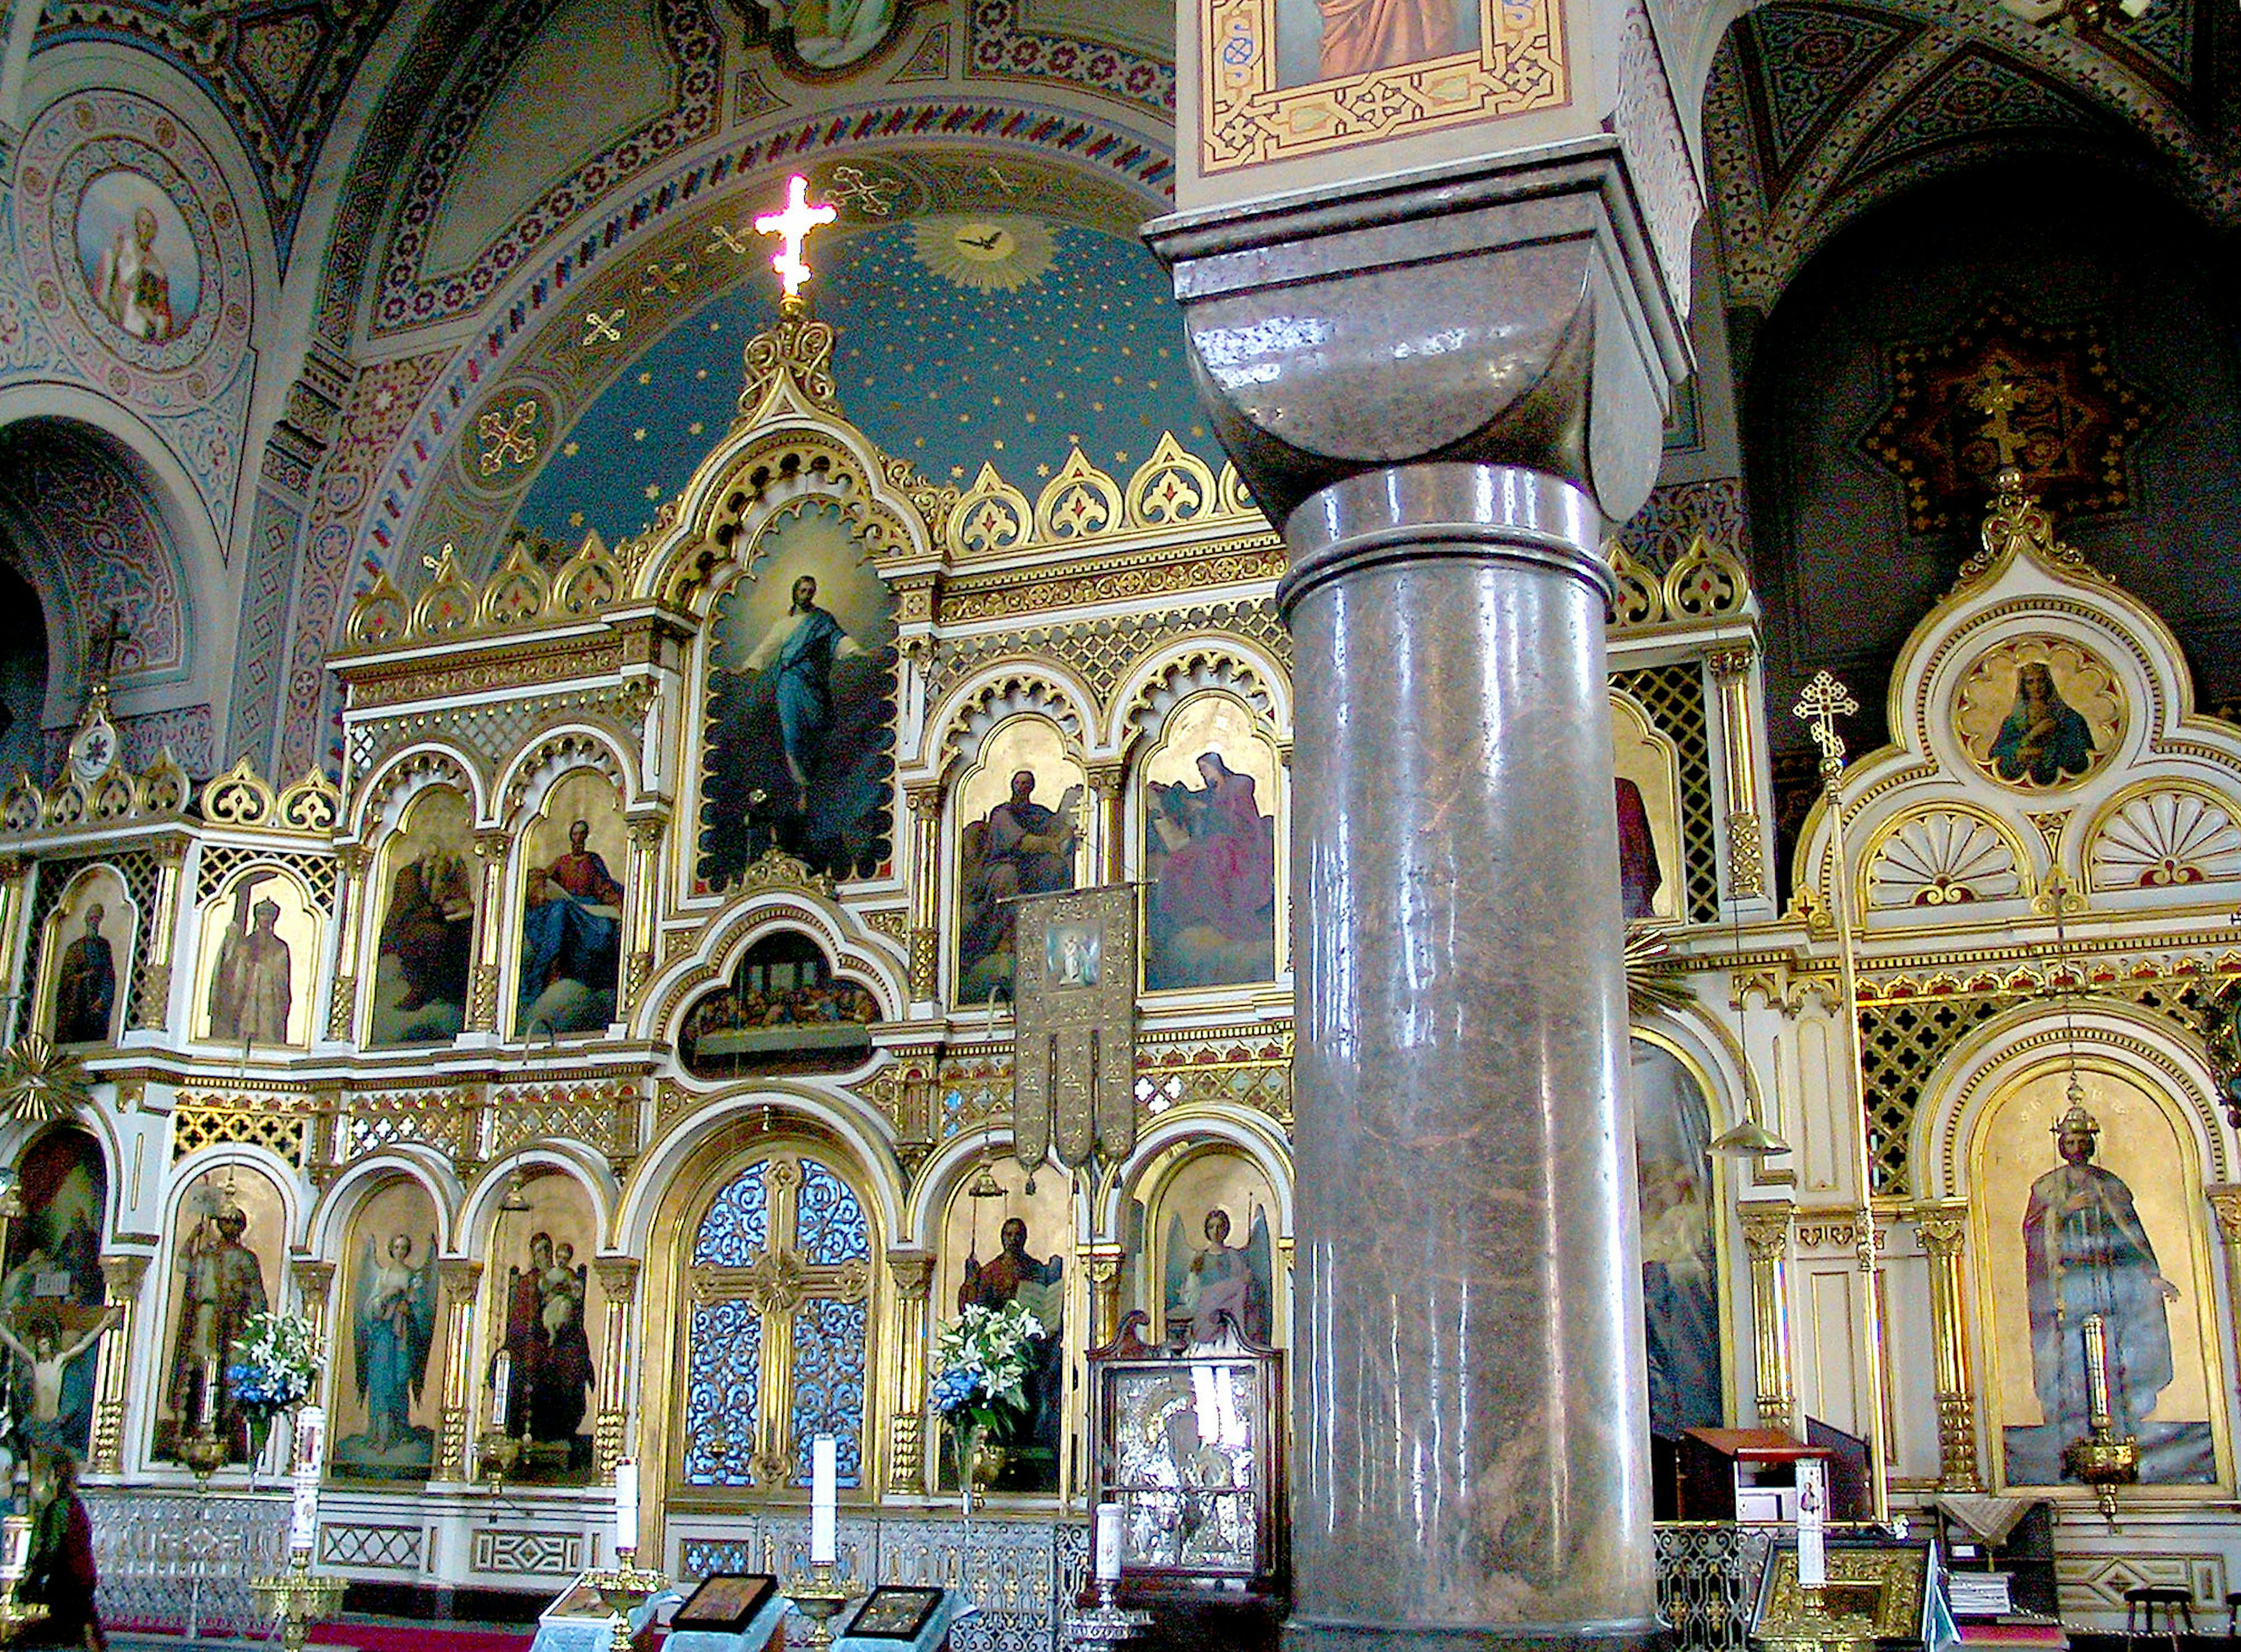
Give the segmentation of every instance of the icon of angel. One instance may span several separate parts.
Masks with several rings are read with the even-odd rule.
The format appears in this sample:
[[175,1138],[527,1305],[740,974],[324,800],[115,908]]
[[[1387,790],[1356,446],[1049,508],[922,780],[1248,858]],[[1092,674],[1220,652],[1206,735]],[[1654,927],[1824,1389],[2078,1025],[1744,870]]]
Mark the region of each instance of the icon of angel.
[[376,1237],[368,1235],[359,1273],[361,1282],[355,1313],[354,1340],[358,1389],[368,1409],[367,1440],[374,1453],[383,1454],[426,1435],[411,1422],[411,1412],[425,1388],[436,1314],[435,1240],[431,1234],[416,1260],[411,1234],[394,1233],[378,1254]]
[[1216,1340],[1225,1318],[1248,1340],[1266,1345],[1271,1334],[1270,1303],[1272,1295],[1271,1241],[1266,1212],[1255,1207],[1247,1243],[1240,1247],[1228,1243],[1232,1227],[1229,1213],[1216,1205],[1203,1218],[1204,1247],[1193,1249],[1187,1241],[1181,1213],[1171,1215],[1167,1247],[1165,1292],[1167,1325],[1169,1336],[1185,1335],[1194,1344]]

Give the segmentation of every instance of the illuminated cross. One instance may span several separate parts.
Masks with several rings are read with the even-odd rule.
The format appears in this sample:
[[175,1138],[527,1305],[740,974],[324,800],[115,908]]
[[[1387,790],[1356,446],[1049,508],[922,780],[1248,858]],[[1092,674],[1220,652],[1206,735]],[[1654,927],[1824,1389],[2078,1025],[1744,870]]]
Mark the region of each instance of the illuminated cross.
[[1983,433],[1995,445],[1998,467],[2014,466],[2018,454],[2028,445],[2029,438],[2011,427],[2008,414],[2021,404],[2023,398],[2019,390],[2002,378],[1994,365],[1987,362],[1979,387],[1970,399],[1986,417]]
[[786,299],[797,298],[800,287],[813,274],[799,255],[808,233],[838,218],[838,209],[829,204],[812,204],[806,201],[807,182],[801,175],[795,175],[789,178],[787,203],[784,211],[756,217],[753,225],[759,233],[780,236],[784,249],[772,259],[773,268],[781,278]]
[[1834,727],[1837,718],[1855,714],[1861,709],[1844,686],[1825,669],[1819,671],[1804,689],[1794,710],[1796,716],[1809,723],[1811,737],[1823,753],[1820,770],[1825,780],[1831,780],[1842,772],[1846,745]]

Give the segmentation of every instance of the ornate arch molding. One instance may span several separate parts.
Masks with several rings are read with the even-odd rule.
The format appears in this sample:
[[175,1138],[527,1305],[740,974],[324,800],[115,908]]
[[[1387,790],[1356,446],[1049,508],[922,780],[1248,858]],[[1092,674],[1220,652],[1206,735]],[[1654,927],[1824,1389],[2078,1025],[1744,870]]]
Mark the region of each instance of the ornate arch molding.
[[492,1245],[498,1206],[514,1174],[542,1168],[570,1177],[585,1189],[603,1252],[612,1249],[612,1237],[621,1187],[605,1154],[588,1144],[548,1137],[511,1148],[483,1166],[458,1198],[456,1226],[463,1253],[488,1258],[494,1254]]
[[442,1254],[458,1254],[463,1188],[447,1158],[433,1147],[401,1144],[352,1162],[320,1192],[306,1219],[304,1247],[315,1259],[338,1263],[345,1262],[344,1246],[349,1226],[360,1207],[386,1183],[401,1178],[415,1182],[428,1193],[437,1214],[438,1242]]
[[1246,639],[1229,633],[1204,633],[1181,639],[1139,664],[1123,681],[1114,697],[1115,713],[1107,743],[1117,749],[1145,738],[1156,738],[1174,709],[1191,696],[1207,691],[1227,692],[1242,702],[1276,732],[1290,726],[1290,681],[1281,664]]
[[641,794],[635,755],[607,729],[573,723],[545,732],[515,755],[495,793],[501,798],[500,819],[509,829],[520,830],[541,811],[554,786],[571,772],[591,772],[605,777],[615,786],[618,806],[625,807]]
[[612,1239],[616,1249],[653,1257],[652,1226],[669,1199],[704,1185],[726,1156],[744,1151],[754,1141],[792,1133],[846,1154],[861,1172],[861,1188],[875,1208],[877,1230],[893,1243],[906,1231],[904,1188],[887,1120],[856,1099],[780,1080],[759,1085],[733,1087],[674,1116],[658,1134],[633,1169],[617,1205]]
[[2108,153],[2086,130],[2016,127],[1986,137],[1931,137],[1856,171],[1854,164],[1898,129],[1910,105],[1975,57],[2015,79],[2037,82],[2085,118],[2104,117],[2111,135],[2127,130],[2137,138],[2142,171],[2164,171],[2197,207],[2222,221],[2241,209],[2241,184],[2181,102],[2184,90],[2137,59],[1966,0],[1882,0],[1828,15],[1836,22],[1851,13],[1873,28],[1877,16],[1910,37],[1831,108],[1812,111],[1802,150],[1775,163],[1762,126],[1769,117],[1746,88],[1732,30],[1743,9],[1725,4],[1706,11],[1693,61],[1706,64],[1701,116],[1729,302],[1768,311],[1812,252],[1865,210],[1937,173],[2001,152]]
[[1087,763],[1096,732],[1096,699],[1086,684],[1056,660],[1000,660],[973,674],[945,698],[927,722],[928,735],[919,760],[911,766],[910,778],[922,783],[944,775],[952,777],[978,762],[986,739],[1004,722],[1018,715],[1040,717],[1058,728],[1075,758]]
[[853,914],[806,889],[775,889],[748,898],[720,913],[702,929],[690,955],[666,965],[649,983],[635,1020],[639,1035],[674,1041],[690,1000],[701,992],[730,980],[747,949],[768,934],[785,928],[806,933],[824,949],[836,969],[852,972],[878,999],[883,1020],[899,1019],[909,1002],[903,963],[891,941],[861,924]]
[[1937,1099],[1917,1111],[1909,1152],[1917,1168],[1917,1195],[1923,1200],[1963,1199],[1970,1195],[1967,1154],[1984,1109],[2011,1073],[2064,1059],[2070,1050],[2117,1066],[2148,1088],[2171,1097],[2192,1123],[2206,1184],[2229,1180],[2236,1160],[2234,1136],[2224,1122],[2198,1050],[2188,1047],[2171,1024],[2103,1000],[2077,1011],[2067,1026],[2044,1004],[2027,1004],[1995,1019],[1955,1049],[1926,1088]]
[[1184,1107],[1174,1109],[1140,1129],[1136,1146],[1127,1159],[1107,1171],[1094,1195],[1092,1207],[1099,1240],[1117,1240],[1123,1232],[1121,1219],[1126,1206],[1157,1161],[1178,1147],[1225,1147],[1243,1154],[1267,1176],[1276,1200],[1277,1237],[1288,1238],[1292,1233],[1294,1187],[1289,1145],[1278,1127],[1265,1115],[1229,1107]]
[[472,818],[478,824],[487,819],[488,784],[476,759],[448,744],[425,742],[409,746],[386,759],[359,787],[349,813],[352,839],[372,847],[373,839],[395,833],[412,799],[433,786],[448,785],[459,790],[467,799]]

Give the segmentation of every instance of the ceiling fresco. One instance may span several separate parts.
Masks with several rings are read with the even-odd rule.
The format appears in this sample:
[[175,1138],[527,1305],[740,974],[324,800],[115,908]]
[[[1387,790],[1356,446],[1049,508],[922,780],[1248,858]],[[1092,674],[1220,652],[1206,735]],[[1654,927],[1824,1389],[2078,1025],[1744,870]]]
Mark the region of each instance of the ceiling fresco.
[[[1143,461],[1166,431],[1218,467],[1223,456],[1201,421],[1181,358],[1177,316],[1166,272],[1134,239],[1018,214],[972,211],[819,237],[808,255],[818,272],[807,291],[838,335],[833,367],[842,412],[882,446],[937,483],[968,484],[985,462],[1030,493],[1080,445],[1093,463],[1121,472]],[[571,546],[593,529],[610,541],[649,527],[657,505],[678,491],[735,417],[745,342],[777,320],[774,284],[759,264],[632,358],[565,430],[520,502],[518,526]]]
[[2002,153],[2088,150],[2126,157],[2215,215],[2241,207],[2231,171],[2218,159],[2212,93],[2198,71],[2209,20],[2191,0],[2158,0],[2144,20],[2088,38],[2031,27],[1988,5],[1964,10],[1930,0],[1892,0],[1891,4],[1769,5],[1740,19],[1723,43],[1707,89],[1703,132],[1729,302],[1765,309],[1816,245],[1867,207],[1943,172]]

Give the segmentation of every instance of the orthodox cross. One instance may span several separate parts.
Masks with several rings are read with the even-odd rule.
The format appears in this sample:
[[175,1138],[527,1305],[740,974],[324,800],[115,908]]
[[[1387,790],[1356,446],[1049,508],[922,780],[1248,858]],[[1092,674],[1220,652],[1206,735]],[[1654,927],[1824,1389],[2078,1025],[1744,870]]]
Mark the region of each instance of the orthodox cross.
[[1995,446],[1998,468],[2013,467],[2030,438],[2010,425],[2009,415],[2024,399],[2018,389],[2001,377],[1996,365],[1986,363],[1979,386],[1970,398],[1972,405],[1986,415],[1983,433]]
[[111,606],[103,625],[90,634],[89,640],[89,675],[95,685],[106,687],[111,677],[117,650],[132,637],[132,632],[125,623],[121,607]]
[[1861,709],[1844,686],[1823,668],[1808,684],[1794,709],[1794,714],[1809,724],[1810,735],[1823,754],[1819,770],[1826,783],[1842,773],[1846,744],[1836,730],[1836,719],[1856,713]]
[[785,296],[789,300],[798,298],[800,287],[813,273],[800,257],[808,233],[838,218],[838,209],[830,204],[811,204],[806,200],[807,183],[804,177],[796,174],[789,178],[787,204],[781,212],[757,216],[753,224],[757,232],[780,237],[783,249],[772,258],[773,267],[782,279]]

